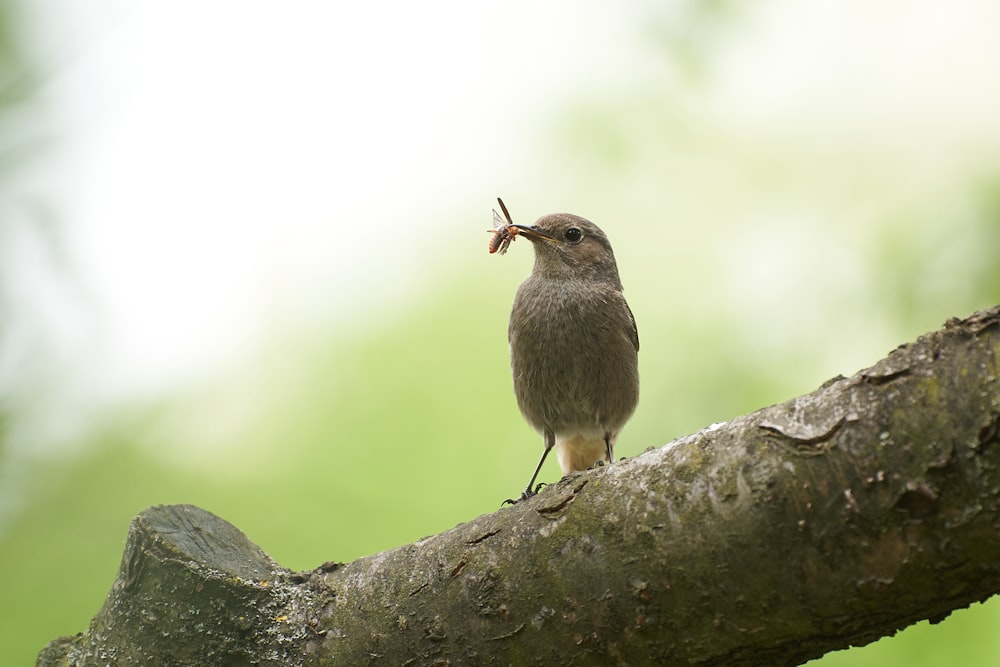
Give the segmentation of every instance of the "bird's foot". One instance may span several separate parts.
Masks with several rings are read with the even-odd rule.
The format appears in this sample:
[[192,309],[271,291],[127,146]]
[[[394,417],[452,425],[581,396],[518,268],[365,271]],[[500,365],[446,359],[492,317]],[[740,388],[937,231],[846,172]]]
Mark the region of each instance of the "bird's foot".
[[513,505],[521,501],[526,500],[538,494],[539,490],[547,484],[543,483],[538,483],[533,490],[529,487],[524,490],[518,499],[509,498],[503,501],[502,506],[510,504]]

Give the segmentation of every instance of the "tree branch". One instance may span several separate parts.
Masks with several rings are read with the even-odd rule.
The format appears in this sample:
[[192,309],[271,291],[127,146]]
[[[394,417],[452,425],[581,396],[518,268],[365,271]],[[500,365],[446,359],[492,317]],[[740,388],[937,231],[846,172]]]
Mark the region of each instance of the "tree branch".
[[1000,305],[924,336],[850,378],[836,377],[812,393],[706,429],[609,467],[573,475],[530,499],[425,539],[346,564],[326,564],[311,572],[293,573],[276,564],[231,525],[195,506],[149,508],[133,521],[117,581],[86,633],[53,641],[39,656],[39,665],[124,663],[206,665],[235,664],[285,665],[606,664],[791,665],[849,645],[864,644],[922,619],[940,620],[952,611],[1000,591]]

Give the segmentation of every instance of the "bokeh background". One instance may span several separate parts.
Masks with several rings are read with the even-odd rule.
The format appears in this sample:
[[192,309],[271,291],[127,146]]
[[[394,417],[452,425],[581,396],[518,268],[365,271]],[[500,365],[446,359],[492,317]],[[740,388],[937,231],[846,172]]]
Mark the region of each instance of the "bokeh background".
[[[505,322],[514,291],[531,267],[529,244],[516,243],[504,258],[486,253],[492,207],[501,195],[518,223],[558,210],[582,214],[602,226],[612,240],[642,339],[640,408],[618,443],[623,456],[812,389],[836,373],[850,374],[946,320],[1000,301],[1000,6],[991,0],[822,0],[578,2],[270,3],[241,1],[3,0],[0,4],[0,362],[0,663],[29,665],[47,640],[84,630],[114,578],[130,518],[153,503],[194,503],[227,518],[285,566],[302,569],[392,548],[492,510],[523,487],[541,447],[516,410],[508,374]],[[956,613],[939,625],[920,624],[876,644],[830,655],[812,664],[836,666],[1000,663],[1000,606],[994,601]]]

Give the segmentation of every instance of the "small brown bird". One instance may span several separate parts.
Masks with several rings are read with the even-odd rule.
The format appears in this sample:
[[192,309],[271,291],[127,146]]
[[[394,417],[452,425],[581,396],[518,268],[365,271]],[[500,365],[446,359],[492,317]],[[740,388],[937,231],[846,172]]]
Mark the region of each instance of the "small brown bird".
[[624,297],[612,247],[601,229],[582,217],[563,213],[544,216],[531,226],[515,225],[520,236],[531,241],[536,255],[532,273],[519,287],[513,304],[508,331],[514,388],[519,408],[529,424],[543,436],[544,452],[521,498],[535,495],[534,483],[550,450],[554,447],[564,476],[602,462],[612,463],[615,439],[636,408],[639,390],[638,357],[639,341],[634,317]]

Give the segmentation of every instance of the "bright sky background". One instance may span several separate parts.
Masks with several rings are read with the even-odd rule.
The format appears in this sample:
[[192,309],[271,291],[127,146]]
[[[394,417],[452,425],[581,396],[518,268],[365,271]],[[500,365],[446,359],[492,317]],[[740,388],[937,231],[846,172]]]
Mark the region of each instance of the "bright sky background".
[[[431,256],[414,241],[434,243],[434,235],[415,230],[438,217],[468,215],[468,231],[481,241],[503,173],[530,138],[532,120],[550,113],[576,88],[601,82],[628,85],[622,73],[636,70],[635,17],[615,3],[505,3],[491,6],[451,1],[424,3],[48,2],[42,34],[56,44],[57,76],[45,92],[66,130],[56,150],[59,208],[72,257],[102,317],[99,336],[80,327],[62,327],[60,346],[88,348],[92,380],[114,392],[162,388],[230,355],[273,307],[286,319],[322,317],[419,283],[420,259]],[[355,277],[374,262],[380,270]]]
[[[342,288],[360,266],[375,261],[384,269],[386,286],[412,273],[422,253],[413,253],[414,210],[425,220],[475,204],[469,224],[476,233],[489,218],[497,171],[504,168],[505,147],[536,114],[554,106],[582,75],[610,77],[612,71],[628,71],[627,17],[606,2],[582,12],[571,3],[509,4],[491,10],[470,3],[333,3],[119,3],[79,39],[80,57],[66,70],[59,89],[73,113],[73,170],[65,206],[72,242],[107,313],[117,358],[114,371],[130,375],[129,381],[179,374],[230,347],[241,330],[257,325],[262,303],[300,299],[299,312],[336,308],[355,291]],[[572,46],[580,40],[599,40],[605,54]],[[536,20],[523,21],[529,5]]]

